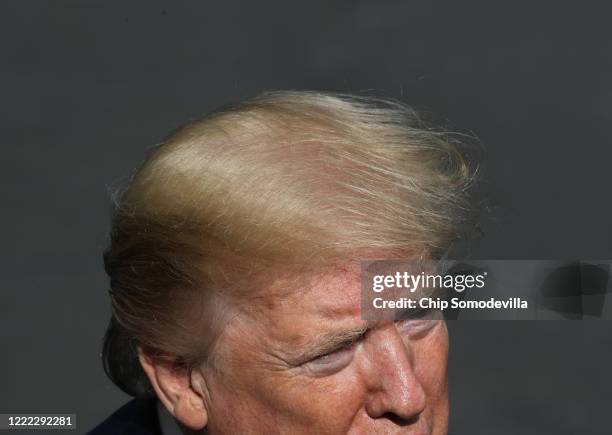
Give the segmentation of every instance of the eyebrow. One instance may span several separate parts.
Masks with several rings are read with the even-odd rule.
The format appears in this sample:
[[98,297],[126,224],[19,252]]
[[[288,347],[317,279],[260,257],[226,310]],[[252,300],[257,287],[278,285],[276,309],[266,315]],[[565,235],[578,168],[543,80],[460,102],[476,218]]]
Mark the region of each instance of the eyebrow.
[[354,328],[328,332],[317,335],[314,340],[314,344],[309,345],[306,350],[298,351],[292,358],[296,365],[306,362],[318,357],[350,345],[361,339],[372,327],[372,321]]

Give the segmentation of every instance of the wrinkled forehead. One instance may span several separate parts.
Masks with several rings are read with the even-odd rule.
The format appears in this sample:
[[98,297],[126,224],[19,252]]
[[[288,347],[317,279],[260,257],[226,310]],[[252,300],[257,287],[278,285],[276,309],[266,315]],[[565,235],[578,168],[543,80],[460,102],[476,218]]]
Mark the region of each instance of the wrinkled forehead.
[[394,254],[376,252],[364,257],[349,259],[319,270],[310,270],[295,274],[276,274],[277,279],[268,281],[256,295],[244,295],[238,303],[240,311],[229,334],[242,343],[251,340],[259,341],[266,346],[281,346],[285,344],[296,346],[306,345],[318,337],[331,333],[360,328],[371,323],[362,319],[361,282],[362,262],[363,258],[393,259],[414,257],[414,253],[404,253]]
[[355,326],[362,323],[361,318],[361,262],[354,261],[319,272],[315,271],[297,276],[286,276],[274,282],[252,301],[242,300],[242,315],[248,318],[252,333],[258,331],[268,338],[284,342],[294,342],[336,326]]
[[[280,293],[280,297],[272,297],[273,308],[283,311],[298,311],[326,316],[355,314],[359,316],[361,280],[361,270],[359,262],[352,262],[320,272],[313,272],[301,277],[294,281],[295,285],[288,292]],[[275,289],[271,289],[273,295]]]
[[[259,287],[257,294],[250,294],[250,301],[245,301],[245,309],[254,317],[271,317],[275,319],[281,316],[295,316],[299,318],[309,316],[320,318],[329,318],[352,317],[356,319],[361,319],[361,280],[373,272],[367,269],[372,261],[364,259],[413,261],[418,258],[423,258],[412,252],[387,252],[373,251],[364,256],[348,258],[318,269],[303,269],[296,272],[271,271],[268,281]],[[366,266],[365,273],[362,277],[362,266]],[[386,261],[379,262],[389,268]]]

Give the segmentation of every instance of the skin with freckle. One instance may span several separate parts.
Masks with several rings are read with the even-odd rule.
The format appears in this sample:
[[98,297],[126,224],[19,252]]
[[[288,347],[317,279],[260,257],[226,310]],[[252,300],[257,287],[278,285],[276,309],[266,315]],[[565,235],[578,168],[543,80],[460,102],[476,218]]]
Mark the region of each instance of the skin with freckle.
[[335,332],[359,329],[366,323],[360,317],[359,267],[355,265],[348,271],[323,275],[313,281],[313,285],[278,298],[263,307],[242,309],[232,319],[220,337],[216,349],[220,369],[200,369],[207,387],[208,434],[260,433],[313,434],[446,434],[448,418],[447,379],[448,336],[445,322],[438,320],[404,321],[400,323],[385,321],[370,324],[364,333],[339,349],[301,361],[304,351],[319,344],[318,340]]

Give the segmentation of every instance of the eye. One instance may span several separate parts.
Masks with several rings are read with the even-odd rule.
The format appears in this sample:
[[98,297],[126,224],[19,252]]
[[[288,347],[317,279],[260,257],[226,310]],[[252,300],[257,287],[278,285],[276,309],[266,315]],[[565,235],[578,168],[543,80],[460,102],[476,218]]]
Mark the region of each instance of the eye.
[[352,361],[354,350],[356,343],[353,343],[314,358],[305,363],[305,365],[314,375],[323,376],[332,374],[341,370],[345,367]]

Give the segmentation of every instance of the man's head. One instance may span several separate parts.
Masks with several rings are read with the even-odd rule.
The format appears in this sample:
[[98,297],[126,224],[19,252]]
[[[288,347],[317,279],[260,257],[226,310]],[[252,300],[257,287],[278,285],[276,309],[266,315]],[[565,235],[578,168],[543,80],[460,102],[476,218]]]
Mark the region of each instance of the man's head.
[[[360,315],[360,261],[368,259],[437,258],[458,234],[467,206],[466,190],[472,179],[464,159],[444,134],[425,128],[410,108],[395,102],[309,92],[273,92],[216,112],[177,131],[152,153],[115,204],[110,248],[104,259],[110,278],[114,331],[136,345],[140,362],[156,394],[180,423],[194,430],[206,428],[210,433],[445,433],[448,415],[446,370],[448,341],[445,323],[431,319],[367,322]],[[121,378],[126,368],[110,365],[111,376]]]

